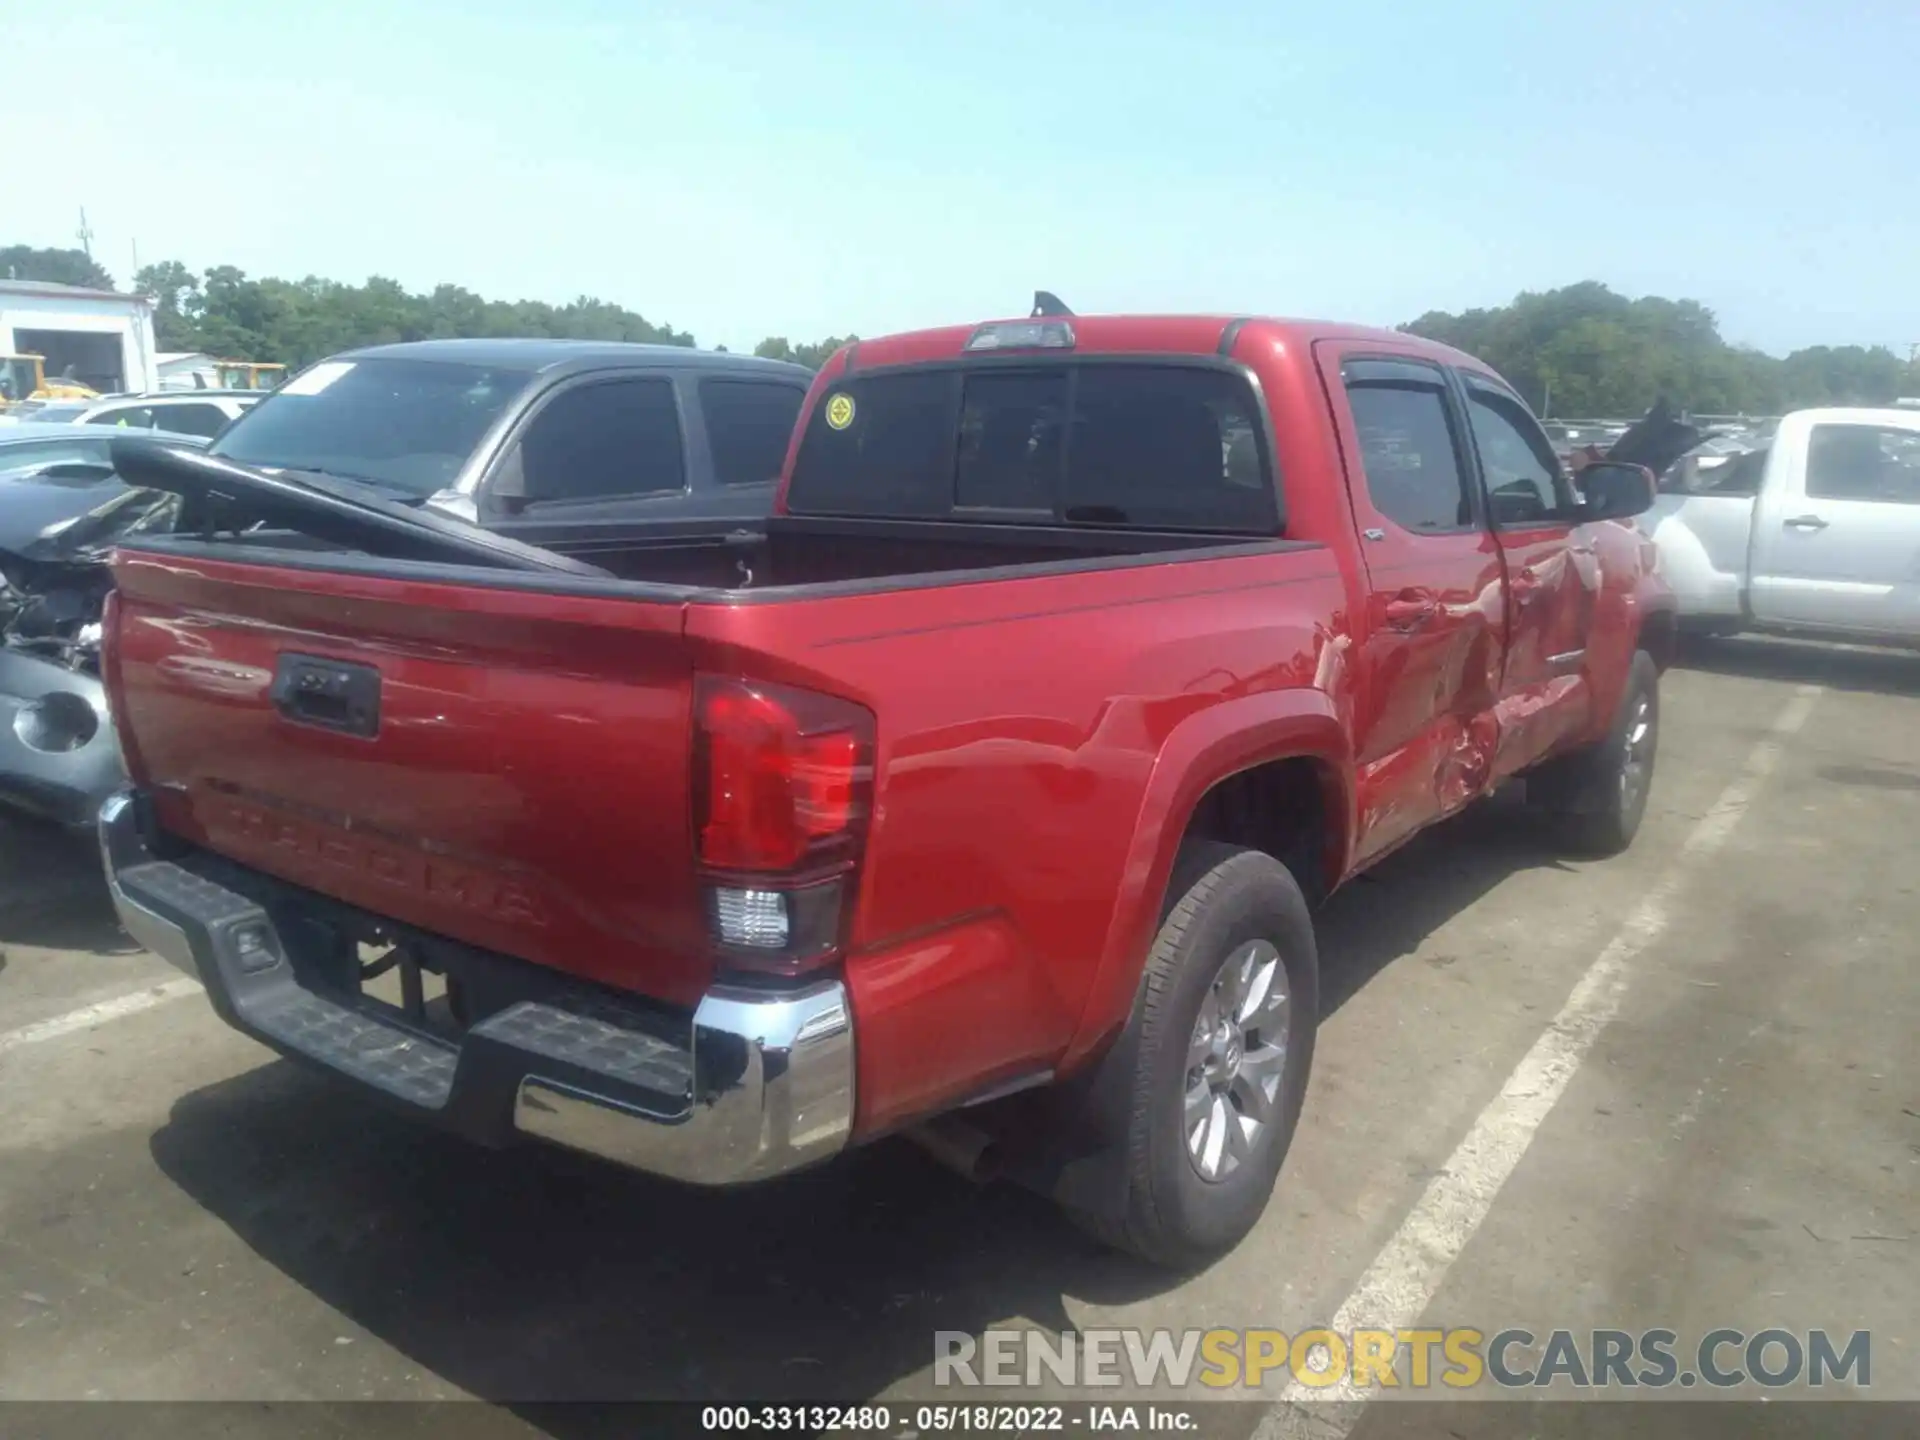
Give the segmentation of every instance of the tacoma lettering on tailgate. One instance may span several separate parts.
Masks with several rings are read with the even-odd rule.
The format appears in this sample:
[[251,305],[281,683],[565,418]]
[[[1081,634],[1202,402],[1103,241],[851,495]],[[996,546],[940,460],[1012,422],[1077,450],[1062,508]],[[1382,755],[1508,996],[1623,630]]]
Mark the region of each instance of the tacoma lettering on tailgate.
[[209,828],[230,834],[255,850],[266,846],[336,870],[346,871],[505,923],[543,927],[548,923],[538,903],[522,885],[481,868],[427,852],[407,843],[304,819],[284,812],[265,810],[224,798],[209,813]]

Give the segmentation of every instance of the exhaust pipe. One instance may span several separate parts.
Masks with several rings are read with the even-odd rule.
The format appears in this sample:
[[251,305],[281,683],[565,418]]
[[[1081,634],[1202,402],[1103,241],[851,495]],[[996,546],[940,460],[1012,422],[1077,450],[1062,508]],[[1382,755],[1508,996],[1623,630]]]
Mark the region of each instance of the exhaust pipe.
[[938,1161],[974,1183],[985,1183],[998,1177],[1000,1170],[1000,1153],[996,1140],[984,1131],[952,1116],[944,1116],[906,1130],[902,1134]]

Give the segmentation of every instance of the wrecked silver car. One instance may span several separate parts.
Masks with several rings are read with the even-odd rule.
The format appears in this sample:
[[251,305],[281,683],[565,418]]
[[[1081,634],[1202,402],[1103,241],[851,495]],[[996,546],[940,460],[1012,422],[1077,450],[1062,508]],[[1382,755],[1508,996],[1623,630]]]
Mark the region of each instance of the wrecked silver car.
[[121,756],[107,713],[99,676],[102,610],[112,583],[107,560],[119,538],[171,527],[179,499],[163,492],[130,488],[118,480],[102,442],[99,453],[40,455],[18,431],[0,445],[0,804],[76,827],[90,826],[103,799],[124,781]]

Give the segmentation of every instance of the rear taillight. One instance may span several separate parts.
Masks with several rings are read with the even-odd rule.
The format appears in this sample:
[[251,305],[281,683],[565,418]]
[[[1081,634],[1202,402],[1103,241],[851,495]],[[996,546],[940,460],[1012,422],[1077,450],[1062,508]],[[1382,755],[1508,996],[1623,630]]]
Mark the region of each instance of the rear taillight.
[[732,677],[698,677],[694,695],[694,830],[711,934],[723,966],[796,974],[832,960],[840,948],[865,830],[872,785],[874,731],[872,713],[849,702],[808,691]]

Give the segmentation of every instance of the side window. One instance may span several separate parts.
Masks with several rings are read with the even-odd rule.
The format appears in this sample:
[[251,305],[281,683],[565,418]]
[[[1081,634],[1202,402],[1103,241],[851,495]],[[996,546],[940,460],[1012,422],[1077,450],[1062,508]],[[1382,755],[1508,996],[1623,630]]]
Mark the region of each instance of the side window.
[[718,483],[722,485],[767,484],[778,479],[805,392],[798,387],[767,382],[706,379],[699,382],[699,400]]
[[103,425],[125,428],[154,429],[154,412],[150,406],[122,406],[100,412],[88,418],[86,424]]
[[1819,424],[1809,432],[1805,493],[1812,498],[1920,505],[1920,432],[1868,425]]
[[1361,361],[1343,366],[1347,397],[1358,434],[1367,493],[1377,511],[1403,529],[1416,533],[1445,533],[1473,526],[1474,514],[1448,414],[1440,371],[1410,364]]
[[588,383],[555,396],[533,419],[518,445],[524,500],[529,504],[592,500],[678,492],[685,488],[686,476],[681,434],[672,381],[663,377]]
[[1519,527],[1568,521],[1573,507],[1572,494],[1554,452],[1536,423],[1518,403],[1502,393],[1469,383],[1471,427],[1481,463],[1493,521],[1497,527]]
[[154,428],[164,431],[212,438],[225,425],[228,416],[216,406],[202,403],[153,406]]

